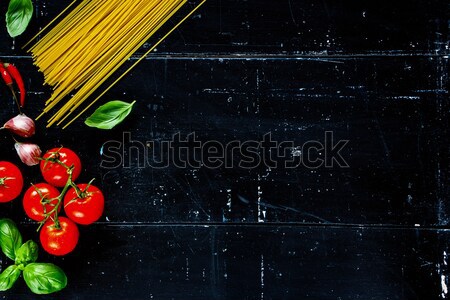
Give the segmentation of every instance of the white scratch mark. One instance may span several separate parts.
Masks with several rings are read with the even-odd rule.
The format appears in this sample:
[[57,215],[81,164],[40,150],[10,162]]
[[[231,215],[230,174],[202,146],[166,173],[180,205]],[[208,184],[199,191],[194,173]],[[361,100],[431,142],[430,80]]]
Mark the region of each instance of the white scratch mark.
[[[265,222],[266,213],[266,209],[264,205],[263,206],[261,202],[262,198],[262,190],[260,185],[258,185],[258,195],[257,199],[258,213],[257,211],[258,217],[258,222]],[[258,176],[259,178],[259,175]]]
[[[448,291],[448,279],[446,274],[442,274],[444,273],[444,270],[441,269],[441,266],[438,262],[437,266],[437,270],[440,275],[441,293],[441,295],[440,295],[442,299],[447,299]],[[443,253],[443,265],[446,266],[447,266],[448,262],[447,261],[448,256],[445,250]],[[447,268],[444,269],[447,270]]]
[[270,167],[266,169],[267,173],[264,175],[262,175],[262,178],[266,178],[270,175],[271,169]]
[[190,271],[189,264],[189,259],[190,258],[186,257],[186,281],[189,281],[189,269]]
[[261,290],[261,300],[265,299],[264,298],[264,256],[265,255],[261,254],[261,258],[260,271]]
[[202,277],[203,281],[206,281],[206,269],[203,269],[202,272]]
[[231,212],[231,207],[232,193],[231,195],[232,190],[231,189],[227,189],[227,202],[228,212]]
[[441,286],[442,290],[441,297],[445,300],[448,293],[448,288],[446,283],[447,279],[448,278],[444,275],[441,275]]

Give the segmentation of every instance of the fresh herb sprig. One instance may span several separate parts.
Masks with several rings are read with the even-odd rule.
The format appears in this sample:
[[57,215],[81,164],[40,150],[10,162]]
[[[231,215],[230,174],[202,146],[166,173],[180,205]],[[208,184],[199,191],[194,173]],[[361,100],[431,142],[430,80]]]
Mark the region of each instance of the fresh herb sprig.
[[48,263],[36,263],[38,256],[38,246],[32,239],[22,244],[22,237],[17,227],[13,221],[9,219],[0,219],[0,246],[4,254],[10,259],[14,261],[14,264],[7,267],[0,275],[0,291],[5,291],[11,288],[18,279],[22,272],[25,282],[32,292],[36,294],[50,294],[62,290],[67,284],[67,278],[63,270],[54,264]]

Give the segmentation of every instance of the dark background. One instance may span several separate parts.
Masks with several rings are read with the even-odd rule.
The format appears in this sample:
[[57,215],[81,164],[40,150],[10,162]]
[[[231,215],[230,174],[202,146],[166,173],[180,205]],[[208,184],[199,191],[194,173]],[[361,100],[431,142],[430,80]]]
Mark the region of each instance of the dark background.
[[[94,178],[107,197],[104,216],[95,225],[80,228],[81,236],[76,250],[62,259],[41,252],[39,260],[55,262],[65,270],[70,280],[67,288],[54,296],[33,296],[21,279],[9,292],[0,293],[3,299],[447,299],[450,209],[449,198],[448,1],[302,1],[208,0],[206,4],[102,99],[138,100],[131,116],[112,131],[100,131],[86,127],[81,119],[64,131],[59,128],[45,129],[45,118],[38,122],[37,135],[32,139],[44,150],[63,145],[77,152],[85,165],[79,183]],[[123,133],[130,132],[133,141],[168,141],[177,131],[183,137],[194,131],[200,141],[216,140],[221,142],[259,140],[270,131],[275,141],[293,141],[299,146],[309,140],[324,141],[325,131],[332,131],[336,140],[350,140],[342,154],[349,164],[348,168],[268,168],[262,165],[252,169],[234,168],[138,168],[138,156],[126,151],[125,159],[131,158],[130,168],[105,169],[100,166],[102,145],[109,140],[122,141]],[[39,114],[50,92],[22,45],[69,4],[68,0],[52,1],[34,0],[35,15],[25,34],[13,40],[7,35],[5,26],[0,32],[0,56],[3,61],[15,63],[26,81],[28,102],[25,113],[33,118]],[[37,226],[27,219],[18,200],[0,206],[0,217],[9,217],[17,222],[25,238],[38,240]],[[38,169],[25,167],[16,156],[10,134],[0,132],[0,158],[20,165],[28,184],[42,181]],[[6,86],[0,86],[0,123],[18,113]],[[163,30],[170,27],[197,2],[191,2]],[[0,24],[4,24],[7,1],[1,1]],[[11,263],[1,255],[1,270]]]

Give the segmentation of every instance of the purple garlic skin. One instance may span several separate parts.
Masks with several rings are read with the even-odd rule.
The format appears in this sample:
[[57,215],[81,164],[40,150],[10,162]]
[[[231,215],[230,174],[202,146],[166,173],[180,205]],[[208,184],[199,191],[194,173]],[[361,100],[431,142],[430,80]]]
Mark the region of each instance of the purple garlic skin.
[[7,129],[13,133],[19,136],[26,138],[33,136],[35,133],[35,122],[30,118],[23,114],[20,114],[15,117],[11,119],[4,124],[3,128]]
[[42,155],[42,152],[39,146],[35,144],[28,143],[24,143],[16,142],[15,144],[15,148],[20,158],[23,163],[29,166],[33,166],[39,164],[41,155]]

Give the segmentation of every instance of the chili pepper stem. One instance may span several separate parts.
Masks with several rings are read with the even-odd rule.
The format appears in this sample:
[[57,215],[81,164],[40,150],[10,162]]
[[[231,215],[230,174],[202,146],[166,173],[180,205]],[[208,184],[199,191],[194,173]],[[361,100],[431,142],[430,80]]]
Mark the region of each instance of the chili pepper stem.
[[11,91],[16,104],[18,108],[19,113],[22,114],[21,107],[18,99],[17,98],[17,97],[13,88],[12,85],[8,85]]

